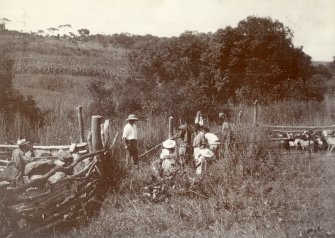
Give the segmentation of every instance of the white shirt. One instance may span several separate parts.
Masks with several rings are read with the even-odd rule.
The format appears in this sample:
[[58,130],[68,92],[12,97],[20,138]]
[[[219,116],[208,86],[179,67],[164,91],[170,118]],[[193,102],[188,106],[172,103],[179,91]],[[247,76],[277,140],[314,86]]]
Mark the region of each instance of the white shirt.
[[130,123],[127,123],[124,128],[123,131],[123,138],[126,138],[128,140],[133,140],[133,139],[137,140],[137,129],[136,124],[131,125]]
[[204,124],[204,121],[201,115],[198,119],[198,115],[197,117],[196,115],[195,120],[196,125],[197,123],[201,126],[205,125]]
[[164,160],[165,159],[174,159],[176,157],[176,153],[173,151],[171,151],[165,148],[163,148],[161,153],[160,155],[160,159]]
[[219,144],[219,138],[213,133],[206,133],[205,136],[205,138],[209,145],[218,144]]
[[169,150],[164,148],[161,153],[160,155],[160,159],[165,160],[163,159],[168,159],[170,155],[170,154]]

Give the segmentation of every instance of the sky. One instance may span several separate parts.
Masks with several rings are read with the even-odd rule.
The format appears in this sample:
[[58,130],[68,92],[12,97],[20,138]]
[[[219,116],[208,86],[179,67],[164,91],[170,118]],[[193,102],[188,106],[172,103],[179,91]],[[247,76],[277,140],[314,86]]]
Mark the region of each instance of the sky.
[[177,36],[187,30],[202,32],[214,32],[221,28],[229,26],[236,27],[238,22],[252,15],[260,17],[270,17],[281,22],[292,30],[294,34],[293,42],[296,47],[303,46],[303,50],[316,61],[332,61],[335,54],[335,0],[0,0],[0,18],[6,17],[12,21],[7,24],[7,28],[13,30],[22,30],[26,32],[41,30],[65,24],[71,24],[74,32],[79,28],[88,28],[92,34],[100,33],[109,34],[125,32],[142,35],[149,34],[160,36]]

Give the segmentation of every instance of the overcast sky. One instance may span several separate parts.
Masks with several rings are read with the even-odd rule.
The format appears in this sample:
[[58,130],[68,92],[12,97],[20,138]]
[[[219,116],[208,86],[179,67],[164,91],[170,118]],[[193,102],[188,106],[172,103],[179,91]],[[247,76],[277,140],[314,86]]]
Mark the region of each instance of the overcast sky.
[[331,61],[335,53],[335,0],[0,0],[0,18],[6,17],[12,21],[6,25],[8,29],[22,30],[27,32],[40,30],[45,30],[50,27],[57,27],[63,24],[71,24],[75,32],[79,28],[88,28],[92,34],[98,33],[109,34],[125,32],[133,34],[150,34],[160,36],[177,36],[186,30],[202,32],[214,32],[220,28],[224,28],[229,25],[235,27],[239,21],[251,15],[262,17],[271,17],[282,22],[294,32],[294,46],[303,46],[304,51],[315,60]]

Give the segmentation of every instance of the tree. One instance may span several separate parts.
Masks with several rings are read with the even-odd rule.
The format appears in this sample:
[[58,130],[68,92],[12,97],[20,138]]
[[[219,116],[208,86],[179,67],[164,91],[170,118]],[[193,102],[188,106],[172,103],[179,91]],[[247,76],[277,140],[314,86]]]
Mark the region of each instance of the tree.
[[85,38],[89,36],[90,32],[88,29],[84,28],[80,29],[79,28],[78,32],[81,37]]
[[46,29],[50,32],[51,35],[55,34],[53,33],[59,30],[56,28],[51,27],[51,28]]
[[64,25],[59,25],[58,28],[61,32],[61,35],[65,37],[66,37],[69,32],[69,30],[72,26],[69,24],[62,24]]
[[0,32],[2,32],[6,30],[6,25],[9,21],[10,23],[10,20],[6,18],[1,18],[0,21]]
[[0,24],[4,24],[4,25],[8,23],[8,22],[12,22],[7,18],[1,18],[0,20]]
[[29,121],[31,126],[37,126],[43,120],[43,116],[40,110],[37,106],[35,101],[30,97],[24,98],[18,91],[14,89],[12,85],[13,73],[14,61],[9,56],[4,58],[0,59],[0,92],[1,90],[0,99],[0,112],[2,112],[5,117],[6,122],[9,124],[14,120],[12,120],[16,113],[17,112],[21,113],[21,115]]
[[[239,99],[243,98],[252,101],[256,99],[263,101],[279,100],[291,96],[297,85],[303,86],[308,78],[310,78],[312,70],[311,63],[311,58],[303,52],[302,48],[294,48],[292,41],[293,34],[290,29],[278,21],[274,21],[269,18],[250,17],[240,22],[236,28],[227,27],[224,30],[220,29],[215,33],[214,37],[220,46],[217,54],[214,59],[214,64],[212,64],[211,77],[215,79],[215,85],[217,96],[224,101],[230,98]],[[311,94],[305,87],[303,93],[298,96],[302,97],[312,96]]]
[[37,33],[38,35],[42,35],[46,32],[43,30],[38,30]]

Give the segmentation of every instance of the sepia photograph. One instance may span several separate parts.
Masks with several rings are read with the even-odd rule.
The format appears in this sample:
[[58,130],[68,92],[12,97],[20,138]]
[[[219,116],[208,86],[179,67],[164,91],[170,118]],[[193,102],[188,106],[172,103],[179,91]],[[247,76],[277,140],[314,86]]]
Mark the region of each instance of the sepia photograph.
[[182,237],[247,238],[335,238],[335,0],[57,0],[0,0],[0,238]]

